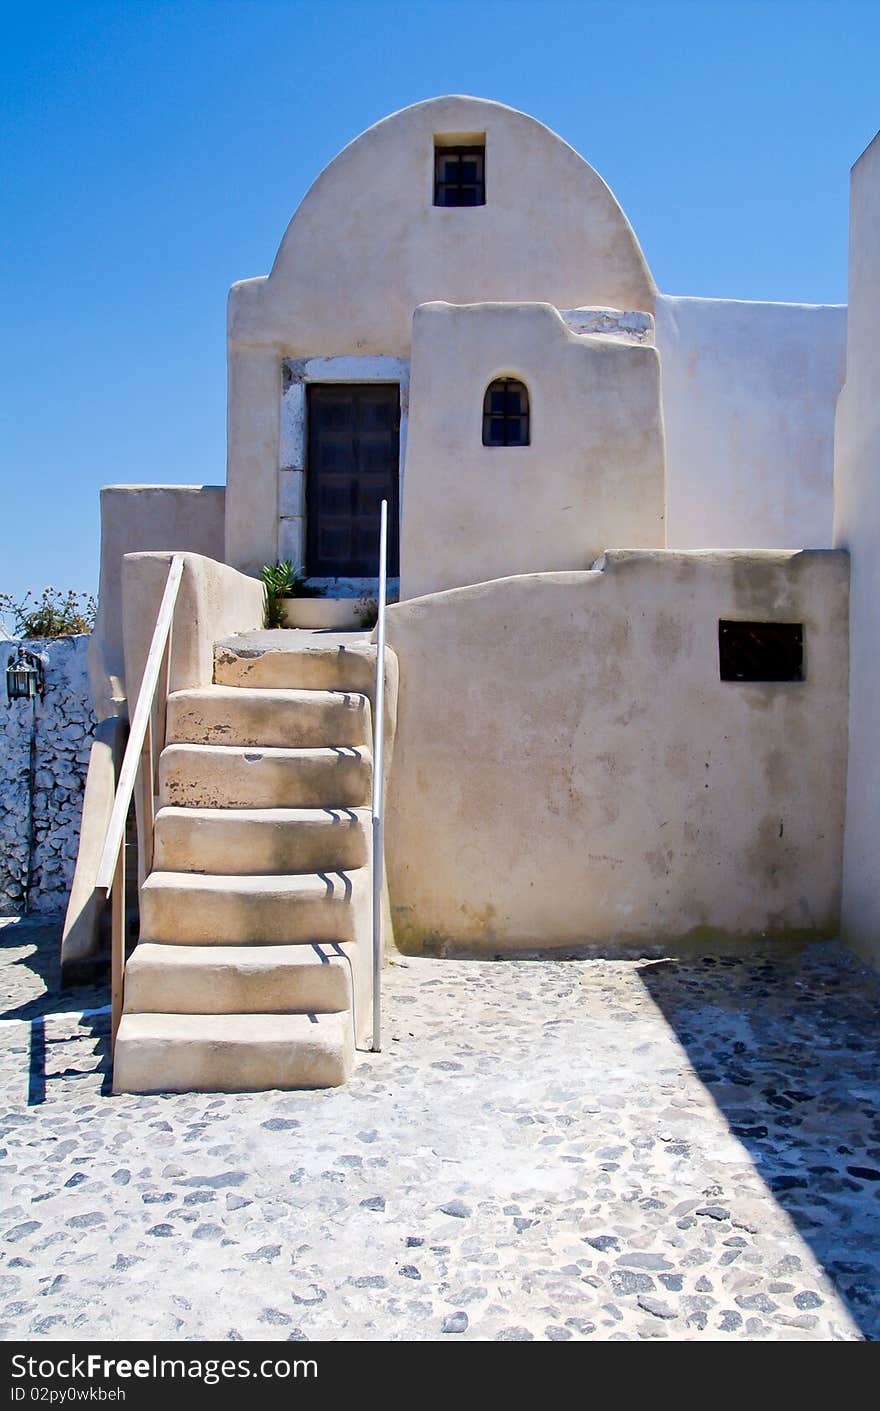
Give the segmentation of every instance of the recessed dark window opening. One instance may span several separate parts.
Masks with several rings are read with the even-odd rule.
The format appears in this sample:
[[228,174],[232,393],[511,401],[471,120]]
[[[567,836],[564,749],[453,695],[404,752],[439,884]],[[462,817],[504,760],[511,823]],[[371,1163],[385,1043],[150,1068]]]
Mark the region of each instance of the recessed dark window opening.
[[729,681],[758,682],[799,682],[804,680],[803,640],[805,632],[801,623],[751,622],[720,620],[719,625],[719,654],[721,679]]
[[530,444],[530,415],[528,390],[522,382],[511,378],[503,378],[492,381],[485,394],[483,408],[483,444],[487,446],[523,446]]
[[311,577],[374,577],[378,572],[377,528],[382,498],[388,501],[388,570],[391,575],[399,573],[398,514],[400,435],[400,384],[370,382],[358,384],[310,384],[307,389],[306,570]]
[[435,168],[434,205],[444,207],[471,207],[485,205],[485,146],[437,146],[435,150]]

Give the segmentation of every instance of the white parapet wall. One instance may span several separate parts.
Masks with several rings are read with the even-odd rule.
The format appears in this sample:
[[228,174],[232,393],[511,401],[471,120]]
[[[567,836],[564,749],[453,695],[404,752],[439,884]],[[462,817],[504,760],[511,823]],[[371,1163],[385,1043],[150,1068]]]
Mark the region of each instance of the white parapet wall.
[[848,549],[852,558],[849,746],[842,919],[843,938],[864,956],[880,967],[880,768],[878,764],[878,728],[880,724],[880,396],[880,347],[876,338],[880,311],[880,138],[878,134],[853,168],[851,188],[850,272],[847,377],[838,408],[835,472],[835,542]]
[[[88,635],[55,639],[27,639],[22,645],[41,660],[45,686],[44,695],[33,700],[6,701],[5,669],[18,644],[7,640],[0,642],[0,915],[14,915],[26,911],[57,914],[65,910],[76,863],[82,801],[95,721],[91,706],[87,664]],[[31,769],[31,739],[35,742]]]
[[101,489],[101,549],[98,614],[89,649],[89,668],[95,709],[100,720],[126,711],[126,699],[122,605],[122,564],[125,554],[148,551],[189,551],[222,561],[224,550],[225,489],[219,486],[162,485],[114,485]]
[[[838,926],[846,759],[848,556],[828,550],[791,553],[610,552],[601,571],[524,575],[402,602],[388,610],[388,640],[399,659],[400,695],[386,834],[394,933],[401,949],[490,954],[561,947],[658,947],[752,939],[830,937]],[[720,680],[719,620],[802,623],[805,642],[805,680],[783,682]]]
[[847,308],[658,296],[655,309],[657,347],[661,358],[667,462],[667,545],[676,549],[821,548],[832,544],[834,427],[835,409],[845,370]]
[[[550,304],[487,303],[462,306],[434,302],[418,308],[414,317],[409,429],[401,552],[401,597],[408,598],[511,574],[556,569],[585,569],[607,547],[664,548],[664,445],[660,393],[660,362],[655,348],[632,337],[607,336],[612,311],[582,311],[587,328],[571,328],[575,310],[563,315]],[[529,445],[483,445],[483,404],[487,387],[498,377],[514,377],[526,386],[530,409]],[[639,328],[648,336],[651,316],[643,315]]]

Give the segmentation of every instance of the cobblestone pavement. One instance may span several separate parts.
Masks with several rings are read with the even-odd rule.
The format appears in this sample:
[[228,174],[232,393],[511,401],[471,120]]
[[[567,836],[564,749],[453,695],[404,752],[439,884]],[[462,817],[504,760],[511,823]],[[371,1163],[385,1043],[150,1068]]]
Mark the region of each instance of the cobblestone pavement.
[[805,1340],[874,1339],[880,1335],[880,1119],[878,1115],[878,980],[834,945],[794,954],[669,961],[396,961],[386,970],[386,1051],[363,1057],[348,1088],[324,1092],[110,1098],[107,1094],[107,1015],[78,1018],[62,1012],[107,1002],[100,989],[59,995],[53,988],[54,932],[22,922],[0,928],[7,1021],[0,1023],[0,1333],[4,1338],[271,1339]]

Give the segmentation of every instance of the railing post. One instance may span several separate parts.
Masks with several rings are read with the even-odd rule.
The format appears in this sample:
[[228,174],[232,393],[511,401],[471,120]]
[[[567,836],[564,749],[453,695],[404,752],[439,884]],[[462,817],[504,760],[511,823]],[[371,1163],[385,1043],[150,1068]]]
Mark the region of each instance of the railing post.
[[381,1048],[382,899],[384,859],[384,776],[385,613],[387,584],[387,500],[382,500],[380,517],[379,578],[377,625],[377,652],[374,702],[372,780],[372,809],[373,957],[373,1020],[372,1051],[379,1052]]
[[115,1044],[123,1009],[126,936],[126,889],[125,848],[124,843],[118,850],[111,894],[111,1065],[115,1057]]
[[[184,567],[183,555],[174,554],[170,565],[133,715],[96,878],[96,889],[104,891],[111,899],[111,1063],[115,1054],[115,1044],[123,1010],[126,950],[125,839],[128,811],[135,788],[139,787],[143,836],[144,871],[148,872],[152,864],[154,832],[155,790],[154,710],[160,681],[164,683],[163,695],[167,696],[169,682],[172,622]],[[159,740],[164,737],[164,700],[156,715]]]

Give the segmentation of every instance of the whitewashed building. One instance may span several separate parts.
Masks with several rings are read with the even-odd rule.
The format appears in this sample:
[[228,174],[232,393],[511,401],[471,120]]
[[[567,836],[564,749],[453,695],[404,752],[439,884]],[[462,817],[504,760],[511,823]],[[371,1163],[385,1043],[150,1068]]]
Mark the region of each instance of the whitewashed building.
[[[379,502],[389,504],[388,569],[397,603],[388,609],[385,938],[408,950],[493,954],[724,945],[845,933],[864,953],[880,954],[880,883],[871,843],[877,810],[870,723],[879,688],[870,643],[876,631],[878,372],[872,333],[880,284],[877,235],[880,160],[871,146],[854,171],[852,310],[814,306],[700,299],[658,291],[635,233],[607,185],[579,154],[535,119],[481,98],[448,97],[415,104],[358,136],[319,176],[291,220],[271,271],[230,291],[228,457],[226,487],[110,487],[102,493],[101,605],[91,670],[100,715],[132,714],[174,552],[184,554],[166,680],[158,681],[153,724],[158,770],[141,803],[141,940],[128,962],[118,1051],[120,1087],[255,1086],[342,1081],[354,1039],[365,1043],[373,994],[366,958],[371,686],[377,650],[366,634],[262,633],[261,567],[287,558],[334,603],[376,591]],[[89,954],[95,939],[75,913],[67,918],[66,961]],[[307,967],[302,941],[338,948]],[[323,1014],[325,1046],[300,1021]],[[143,812],[156,794],[155,832]]]

